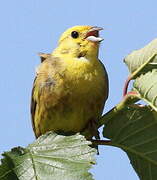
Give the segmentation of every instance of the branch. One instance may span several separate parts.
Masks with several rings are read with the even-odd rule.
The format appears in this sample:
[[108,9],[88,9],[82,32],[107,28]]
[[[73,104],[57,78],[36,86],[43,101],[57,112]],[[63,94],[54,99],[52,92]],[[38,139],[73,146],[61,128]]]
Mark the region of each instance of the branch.
[[95,145],[110,145],[111,147],[112,143],[110,140],[92,140],[92,143]]

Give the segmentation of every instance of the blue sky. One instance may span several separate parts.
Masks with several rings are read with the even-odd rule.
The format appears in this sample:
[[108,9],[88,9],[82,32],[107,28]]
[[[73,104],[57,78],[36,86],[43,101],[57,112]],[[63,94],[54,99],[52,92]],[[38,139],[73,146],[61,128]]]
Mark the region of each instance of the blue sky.
[[[1,2],[0,11],[0,20],[1,24],[0,35],[1,66],[0,75],[0,111],[1,115],[0,148],[0,153],[16,146],[26,146],[34,140],[34,137],[32,129],[29,109],[32,84],[34,77],[34,71],[39,62],[38,52],[44,52],[49,53],[56,47],[58,39],[62,32],[68,28],[75,25],[95,25],[105,28],[101,34],[104,38],[100,50],[100,58],[105,65],[109,74],[110,84],[110,95],[105,110],[106,111],[110,109],[120,101],[122,97],[122,88],[125,80],[128,74],[127,68],[123,62],[123,58],[131,51],[142,47],[157,36],[157,17],[156,13],[157,1],[153,0],[134,0],[130,1],[122,0],[116,1],[112,0],[108,1],[102,0],[86,0],[74,1],[70,0],[66,1],[38,0],[29,0],[25,1],[17,0],[12,1],[6,0]],[[100,155],[97,159],[97,164],[93,169],[95,180],[102,180],[107,179],[110,180],[138,180],[138,177],[130,165],[129,160],[124,152],[117,148],[109,147],[100,147]]]

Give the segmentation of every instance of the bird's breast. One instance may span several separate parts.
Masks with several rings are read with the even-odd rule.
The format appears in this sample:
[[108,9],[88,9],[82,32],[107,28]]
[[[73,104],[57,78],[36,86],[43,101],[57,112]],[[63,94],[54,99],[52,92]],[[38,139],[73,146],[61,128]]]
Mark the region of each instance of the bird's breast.
[[105,75],[103,67],[98,62],[95,66],[90,64],[90,60],[89,62],[83,61],[79,62],[79,60],[78,60],[72,64],[68,64],[67,66],[67,70],[65,76],[67,80],[67,84],[68,84],[71,91],[77,94],[87,95],[101,93],[104,91],[105,81]]

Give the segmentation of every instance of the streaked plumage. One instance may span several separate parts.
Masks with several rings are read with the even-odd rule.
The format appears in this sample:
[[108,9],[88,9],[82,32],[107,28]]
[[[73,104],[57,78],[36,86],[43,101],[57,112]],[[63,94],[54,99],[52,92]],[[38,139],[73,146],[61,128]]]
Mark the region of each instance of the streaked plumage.
[[[46,132],[51,130],[55,131],[72,132],[79,132],[88,127],[89,122],[94,120],[98,120],[102,113],[105,102],[108,96],[108,80],[106,71],[102,64],[98,59],[99,42],[93,42],[86,39],[88,37],[91,36],[97,37],[98,30],[92,32],[91,29],[94,27],[88,26],[76,26],[70,29],[69,29],[61,36],[58,47],[50,54],[46,55],[42,54],[42,62],[37,69],[36,77],[34,81],[34,84],[32,92],[32,100],[31,107],[32,121],[33,127],[36,137],[38,137]],[[79,33],[79,38],[71,38],[71,32],[76,31]],[[91,31],[91,33],[87,37],[87,32]]]

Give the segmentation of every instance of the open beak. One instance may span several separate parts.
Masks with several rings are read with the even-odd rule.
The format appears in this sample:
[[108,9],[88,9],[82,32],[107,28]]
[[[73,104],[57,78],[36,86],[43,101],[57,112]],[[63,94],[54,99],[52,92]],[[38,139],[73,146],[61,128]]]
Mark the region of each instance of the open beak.
[[104,39],[100,37],[99,36],[99,31],[102,30],[103,30],[103,28],[94,26],[94,27],[91,28],[86,34],[85,39],[89,41],[96,42],[100,42]]

